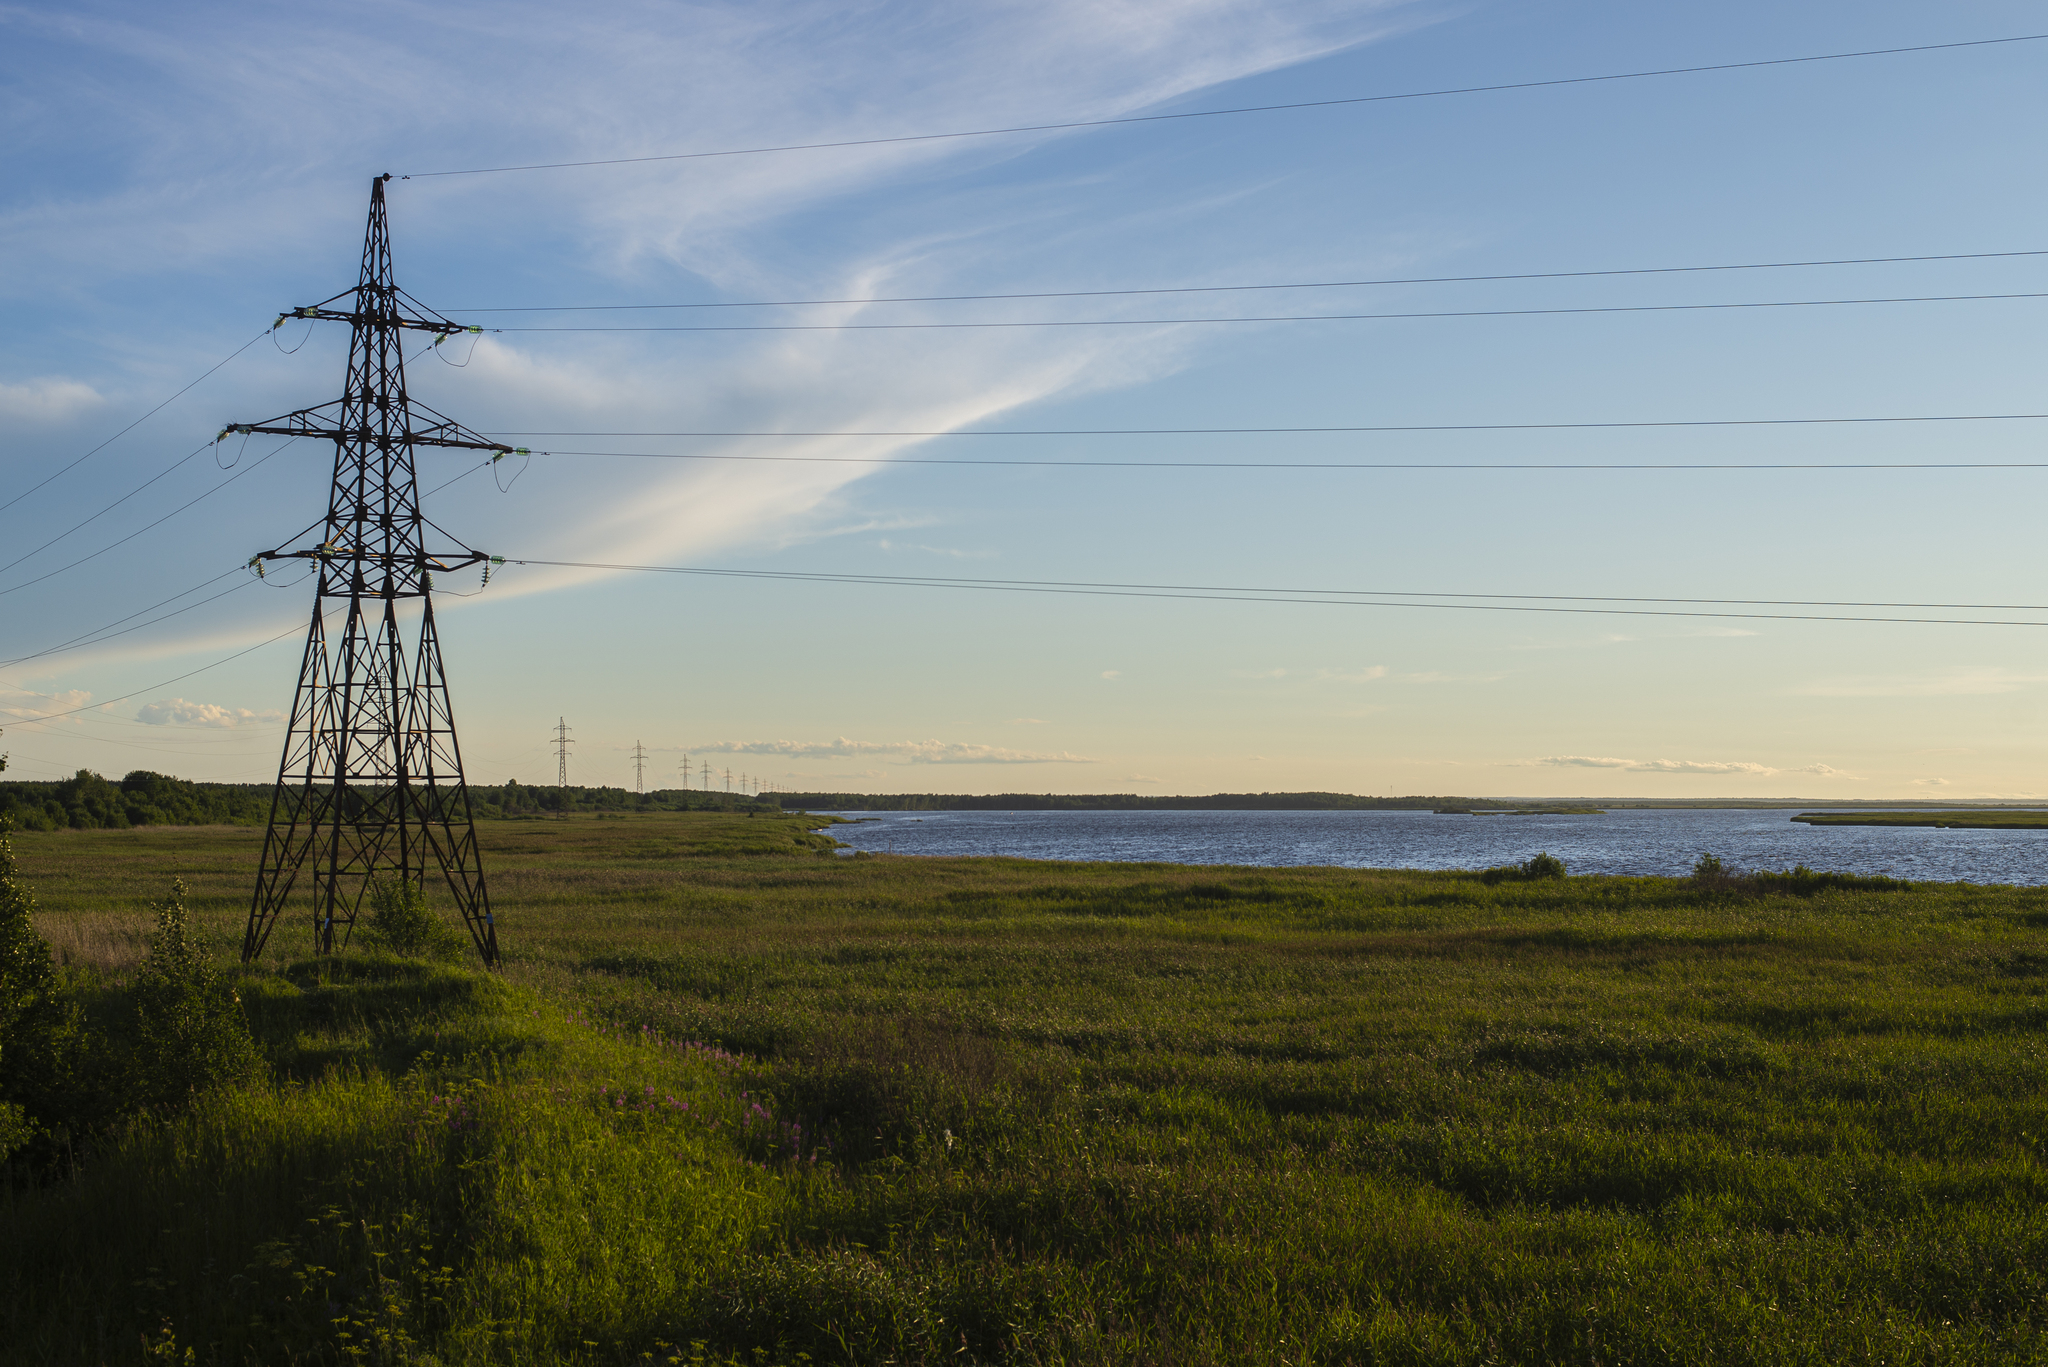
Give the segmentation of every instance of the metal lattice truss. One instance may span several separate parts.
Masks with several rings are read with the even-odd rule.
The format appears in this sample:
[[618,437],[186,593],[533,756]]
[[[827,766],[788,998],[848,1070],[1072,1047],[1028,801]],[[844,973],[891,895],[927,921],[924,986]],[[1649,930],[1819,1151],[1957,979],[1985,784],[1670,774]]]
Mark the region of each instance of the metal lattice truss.
[[[429,522],[420,511],[414,454],[417,447],[457,447],[505,456],[515,449],[486,440],[407,398],[402,344],[408,330],[450,336],[468,330],[419,305],[393,284],[383,176],[374,182],[359,285],[327,301],[280,316],[347,321],[353,328],[346,393],[338,401],[226,431],[329,438],[336,450],[328,513],[314,528],[251,561],[308,560],[317,565],[318,587],[243,948],[244,961],[258,955],[304,879],[309,885],[315,950],[327,954],[343,946],[377,888],[408,884],[423,891],[428,871],[438,870],[485,962],[495,964],[499,953],[431,601],[433,575],[492,560]],[[330,640],[329,623],[339,616],[339,639]]]

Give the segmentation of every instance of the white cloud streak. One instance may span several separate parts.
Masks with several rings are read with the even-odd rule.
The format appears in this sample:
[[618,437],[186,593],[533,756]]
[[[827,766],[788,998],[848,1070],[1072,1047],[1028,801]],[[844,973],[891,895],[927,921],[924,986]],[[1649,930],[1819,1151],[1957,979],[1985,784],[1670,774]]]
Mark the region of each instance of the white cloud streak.
[[1819,681],[1789,690],[1796,696],[1847,698],[1973,696],[1999,695],[2019,691],[2048,681],[2047,675],[1991,666],[1966,666],[1940,671],[1890,676],[1858,676]]
[[0,382],[0,418],[26,422],[51,423],[67,420],[101,404],[105,400],[92,386],[81,381],[52,377],[43,377],[16,383]]
[[1809,774],[1834,777],[1852,777],[1823,763],[1787,769],[1752,762],[1657,759],[1643,760],[1615,757],[1561,755],[1540,758],[1522,763],[1532,766],[1592,768],[1635,773],[1670,773],[1716,775],[1765,776],[1780,774]]
[[1089,758],[1068,753],[1036,753],[990,746],[933,740],[890,742],[857,741],[842,737],[831,741],[803,742],[786,740],[721,742],[697,746],[691,753],[718,753],[762,755],[793,759],[846,758],[886,758],[912,764],[1082,764],[1096,762]]
[[[931,0],[849,9],[826,0],[630,0],[585,14],[545,2],[320,1],[282,9],[0,8],[0,33],[53,55],[52,71],[125,71],[124,79],[28,83],[18,137],[120,138],[123,172],[0,210],[0,252],[33,265],[0,290],[23,293],[32,279],[76,278],[80,289],[120,290],[133,280],[235,269],[303,277],[305,260],[326,260],[336,288],[350,280],[368,165],[408,170],[639,155],[1123,115],[1239,78],[1298,64],[1412,26],[1405,0],[1007,0],[962,7]],[[408,263],[473,237],[480,255],[547,242],[549,280],[626,297],[858,297],[868,293],[945,293],[967,279],[1030,288],[1048,242],[1064,265],[1118,257],[1095,248],[1132,227],[1062,205],[1039,182],[933,190],[933,174],[1014,158],[1071,135],[1050,134],[584,171],[393,182],[392,225],[400,277],[413,292],[447,307],[525,299],[451,299]],[[1168,328],[1129,327],[1090,334],[718,333],[715,347],[672,337],[484,336],[462,371],[415,365],[414,393],[459,420],[489,430],[947,431],[1045,401],[1122,388],[1178,369],[1203,343]],[[530,559],[667,563],[810,540],[876,519],[852,505],[851,488],[876,465],[537,457],[509,498],[476,497],[477,480],[432,501],[468,543]],[[0,387],[0,414],[72,415],[100,399],[83,381],[42,379]],[[189,336],[152,355],[121,351],[126,379],[99,388],[150,393],[191,361]],[[824,437],[777,442],[774,455],[887,458],[919,441]],[[490,592],[499,600],[600,578],[608,571],[508,566]],[[762,452],[747,442],[561,442],[557,445],[728,456]],[[859,305],[790,311],[787,322],[851,321],[870,312]],[[1145,216],[1151,238],[1202,207],[1178,205]],[[896,209],[909,177],[923,177],[913,217]],[[213,401],[235,414],[246,399],[220,392]],[[461,468],[451,461],[422,476],[435,483]],[[517,234],[497,228],[516,204]],[[248,411],[276,411],[267,392]]]
[[256,725],[266,726],[280,724],[286,719],[284,713],[277,710],[254,711],[176,698],[168,702],[148,704],[137,710],[136,719],[146,724],[225,729]]

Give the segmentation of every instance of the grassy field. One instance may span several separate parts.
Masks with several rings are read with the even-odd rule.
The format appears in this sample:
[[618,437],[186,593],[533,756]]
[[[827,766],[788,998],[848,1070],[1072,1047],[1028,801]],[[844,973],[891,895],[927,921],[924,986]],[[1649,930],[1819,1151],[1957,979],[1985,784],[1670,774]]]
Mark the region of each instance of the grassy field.
[[[461,1363],[789,1362],[1582,1364],[2037,1363],[2048,1358],[2048,891],[1839,878],[1481,880],[1477,875],[834,856],[795,819],[697,814],[483,826],[507,967],[502,974],[359,953],[310,964],[305,927],[283,926],[240,988],[275,1075],[102,1140],[70,1181],[12,1193],[0,1215],[0,1358],[10,1362]],[[178,875],[224,959],[239,937],[260,831],[146,829],[16,836],[49,940],[95,1002],[117,998],[148,937],[147,903]]]
[[2015,810],[1966,811],[1944,810],[1887,812],[1825,812],[1800,814],[1792,817],[1791,821],[1817,825],[1896,826],[1999,829],[2048,828],[2048,812]]

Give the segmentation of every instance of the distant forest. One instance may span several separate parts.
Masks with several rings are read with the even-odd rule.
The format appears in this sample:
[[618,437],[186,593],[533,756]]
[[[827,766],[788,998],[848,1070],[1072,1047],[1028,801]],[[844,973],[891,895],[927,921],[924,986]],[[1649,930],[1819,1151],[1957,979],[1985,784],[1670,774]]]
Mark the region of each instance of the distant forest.
[[[160,825],[260,825],[268,821],[273,785],[191,782],[147,771],[133,771],[117,782],[83,769],[70,779],[52,782],[0,782],[0,817],[12,816],[17,827],[24,830],[107,829]],[[773,800],[695,791],[668,790],[638,795],[621,788],[530,786],[512,782],[499,786],[473,785],[470,790],[477,819],[529,819],[571,812],[596,813],[695,810],[744,810],[773,805]]]

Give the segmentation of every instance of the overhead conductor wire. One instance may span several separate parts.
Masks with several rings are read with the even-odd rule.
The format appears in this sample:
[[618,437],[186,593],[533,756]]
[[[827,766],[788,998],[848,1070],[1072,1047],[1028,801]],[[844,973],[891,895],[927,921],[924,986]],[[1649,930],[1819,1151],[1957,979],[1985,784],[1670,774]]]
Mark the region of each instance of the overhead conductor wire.
[[138,426],[201,383],[269,333],[270,329],[266,328],[178,391],[100,444],[0,505],[0,511],[4,511],[53,480],[77,466]]
[[75,648],[92,645],[157,624],[249,587],[255,580],[246,580],[222,592],[144,622],[117,630],[122,624],[216,583],[221,579],[240,572],[241,566],[206,580],[196,586],[59,644],[36,652],[0,662],[0,668],[6,668]]
[[39,583],[90,561],[137,537],[217,493],[243,476],[255,470],[299,439],[293,436],[276,448],[209,489],[150,523],[107,545],[70,563],[36,577],[0,590],[1,597]]
[[[2008,620],[1731,612],[1642,608],[1544,606],[1535,602],[1665,603],[1740,606],[1885,607],[1905,609],[2048,612],[2048,605],[1871,603],[1795,600],[1731,600],[1696,598],[1635,598],[1611,596],[1419,593],[1411,591],[1364,591],[1060,581],[1007,580],[747,570],[534,559],[505,557],[508,564],[584,569],[897,587],[944,588],[1001,592],[1338,606],[1762,620],[2048,627],[2048,620]],[[1428,602],[1414,599],[1441,598],[1519,600],[1494,602]]]
[[399,177],[404,179],[632,164],[985,137],[1364,104],[1685,75],[2025,43],[2048,38],[2048,33],[1986,39],[1616,73],[1298,102],[935,133],[657,155],[418,172]]
[[2007,421],[2048,420],[2048,413],[1843,416],[1807,418],[1763,418],[1530,423],[1347,425],[1284,427],[1142,428],[1100,429],[1000,429],[744,431],[564,431],[500,430],[482,435],[525,436],[712,438],[868,437],[1024,437],[1234,435],[1581,430]]
[[1041,299],[1375,287],[1421,284],[1511,282],[1515,281],[1718,272],[2014,258],[2048,255],[2048,250],[2016,251],[1661,267],[1535,272],[1445,277],[1405,277],[1330,281],[922,296],[883,296],[874,298],[583,305],[507,306],[446,309],[447,313],[580,312],[831,306],[906,303],[1015,301]]
[[167,476],[216,443],[207,441],[184,457],[179,459],[141,484],[76,524],[33,549],[0,566],[1,574],[78,531]]
[[1985,294],[1698,303],[1682,304],[1587,306],[1511,309],[1389,312],[1350,314],[1075,320],[1001,320],[948,322],[624,325],[531,325],[486,329],[495,333],[651,333],[957,330],[1158,326],[1591,315],[2022,300],[2048,298],[2048,291]]
[[129,693],[60,712],[37,714],[29,714],[13,708],[0,708],[0,712],[5,712],[21,718],[28,723],[44,722],[94,710],[114,703],[128,700],[212,670],[271,644],[302,632],[304,628],[296,624],[287,630],[240,651],[167,680],[134,690]]

